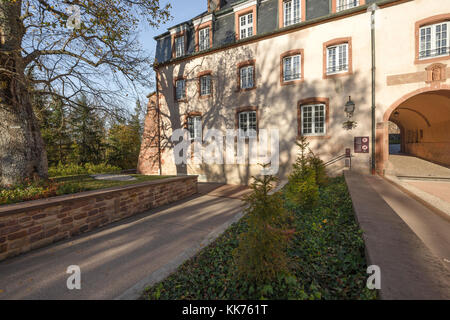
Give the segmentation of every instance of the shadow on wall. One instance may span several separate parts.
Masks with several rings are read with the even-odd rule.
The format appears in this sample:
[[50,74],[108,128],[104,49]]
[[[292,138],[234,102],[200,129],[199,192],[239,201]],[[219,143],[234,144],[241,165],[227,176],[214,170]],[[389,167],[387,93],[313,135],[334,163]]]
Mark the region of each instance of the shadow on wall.
[[[160,69],[160,83],[161,93],[164,97],[161,101],[161,147],[164,152],[173,152],[174,143],[170,139],[172,130],[185,127],[185,113],[197,111],[202,113],[203,131],[207,128],[235,129],[236,107],[258,106],[259,119],[258,127],[267,129],[280,127],[280,165],[279,174],[281,178],[287,177],[296,158],[297,148],[295,144],[298,134],[298,101],[313,97],[322,97],[330,99],[328,124],[326,137],[310,139],[311,147],[316,154],[326,161],[344,153],[345,147],[349,147],[349,133],[342,128],[342,123],[346,120],[343,107],[350,94],[358,107],[367,104],[370,97],[370,74],[361,74],[357,71],[350,76],[326,80],[318,79],[309,81],[307,77],[301,84],[280,86],[280,60],[275,60],[269,55],[265,55],[256,61],[255,90],[238,92],[238,63],[256,58],[260,44],[256,44],[254,49],[245,46],[228,50],[210,56],[197,59],[198,63],[194,66],[191,60],[187,68],[186,62],[181,62],[175,74],[174,64]],[[259,172],[259,167],[251,165],[213,165],[201,164],[198,171],[209,181],[229,183],[231,176],[237,176],[240,184],[250,184],[252,175]],[[210,68],[212,72],[213,96],[208,100],[199,99],[197,74]],[[175,103],[173,89],[172,75],[176,77],[185,77],[188,89],[187,102]],[[354,118],[360,127],[370,128],[371,121],[370,114],[357,109]],[[176,173],[180,175],[188,174],[188,167],[184,165],[176,165]],[[164,108],[164,99],[171,108]]]

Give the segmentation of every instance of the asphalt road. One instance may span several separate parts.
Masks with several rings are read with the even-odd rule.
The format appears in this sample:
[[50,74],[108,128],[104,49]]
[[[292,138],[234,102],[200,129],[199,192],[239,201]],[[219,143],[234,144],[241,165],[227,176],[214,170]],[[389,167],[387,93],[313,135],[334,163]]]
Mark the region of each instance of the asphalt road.
[[[216,186],[205,192],[177,203],[147,212],[83,235],[4,261],[0,263],[0,299],[114,299],[120,297],[147,277],[197,245],[216,229],[225,224],[242,211],[240,196],[242,192],[242,187],[234,193],[233,188],[227,187],[226,192],[220,192],[220,188],[211,192]],[[79,265],[81,272],[81,289],[68,290],[66,281],[71,275],[66,272],[70,265]]]

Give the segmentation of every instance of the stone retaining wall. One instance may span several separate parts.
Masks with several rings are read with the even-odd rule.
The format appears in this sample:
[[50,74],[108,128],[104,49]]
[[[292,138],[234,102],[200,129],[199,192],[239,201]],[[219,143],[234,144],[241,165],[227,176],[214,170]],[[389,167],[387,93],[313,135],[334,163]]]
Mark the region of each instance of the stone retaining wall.
[[412,143],[406,144],[406,152],[416,156],[423,159],[428,160],[432,162],[446,166],[450,166],[450,142],[429,142],[427,143]]
[[197,176],[184,176],[157,180],[121,187],[117,187],[62,196],[10,205],[0,206],[0,261],[13,256],[74,236],[131,216],[184,198],[197,193]]

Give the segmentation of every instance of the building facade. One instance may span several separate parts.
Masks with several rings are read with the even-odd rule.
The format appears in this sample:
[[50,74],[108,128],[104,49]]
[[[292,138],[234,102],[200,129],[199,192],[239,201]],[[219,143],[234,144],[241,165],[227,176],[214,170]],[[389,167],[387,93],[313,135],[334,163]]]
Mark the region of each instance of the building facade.
[[[311,150],[327,162],[345,154],[349,148],[352,155],[352,170],[370,174],[373,167],[382,175],[389,157],[389,120],[400,127],[403,151],[440,164],[450,166],[450,1],[434,0],[255,0],[226,1],[209,0],[205,4],[209,10],[191,20],[171,28],[167,32],[155,38],[157,45],[155,64],[157,91],[150,99],[143,144],[138,170],[145,174],[198,174],[201,180],[245,185],[260,172],[259,164],[205,163],[175,164],[174,159],[174,144],[171,140],[173,129],[186,128],[193,139],[202,139],[205,130],[214,128],[224,132],[228,129],[241,129],[243,135],[252,136],[252,129],[277,129],[279,133],[279,175],[282,179],[289,174],[298,151],[295,144],[298,136],[305,136],[310,143]],[[346,158],[335,162],[327,168],[332,173],[338,173],[349,164]],[[344,108],[350,97],[356,106],[350,119]],[[372,50],[372,16],[374,20],[374,50]],[[374,59],[374,83],[372,76],[372,55]],[[377,9],[373,14],[369,9],[375,3]],[[352,128],[343,128],[348,119]],[[375,110],[372,118],[373,96]],[[375,158],[372,166],[372,147]]]

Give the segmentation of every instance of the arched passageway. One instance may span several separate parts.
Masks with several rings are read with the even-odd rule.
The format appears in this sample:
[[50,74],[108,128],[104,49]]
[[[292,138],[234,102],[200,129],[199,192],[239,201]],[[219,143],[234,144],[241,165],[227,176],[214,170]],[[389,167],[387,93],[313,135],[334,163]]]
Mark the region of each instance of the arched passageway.
[[378,132],[377,146],[378,156],[379,173],[386,173],[385,170],[389,169],[388,163],[389,159],[395,157],[389,147],[392,137],[389,132],[390,127],[389,122],[395,123],[399,130],[399,135],[400,153],[418,158],[450,168],[450,88],[432,90],[434,89],[421,89],[419,92],[410,94],[399,100],[387,110],[384,116],[384,123],[383,130]]
[[404,135],[403,130],[394,122],[389,120],[388,124],[389,146],[389,155],[398,154],[404,153],[404,145],[402,142],[402,135]]

